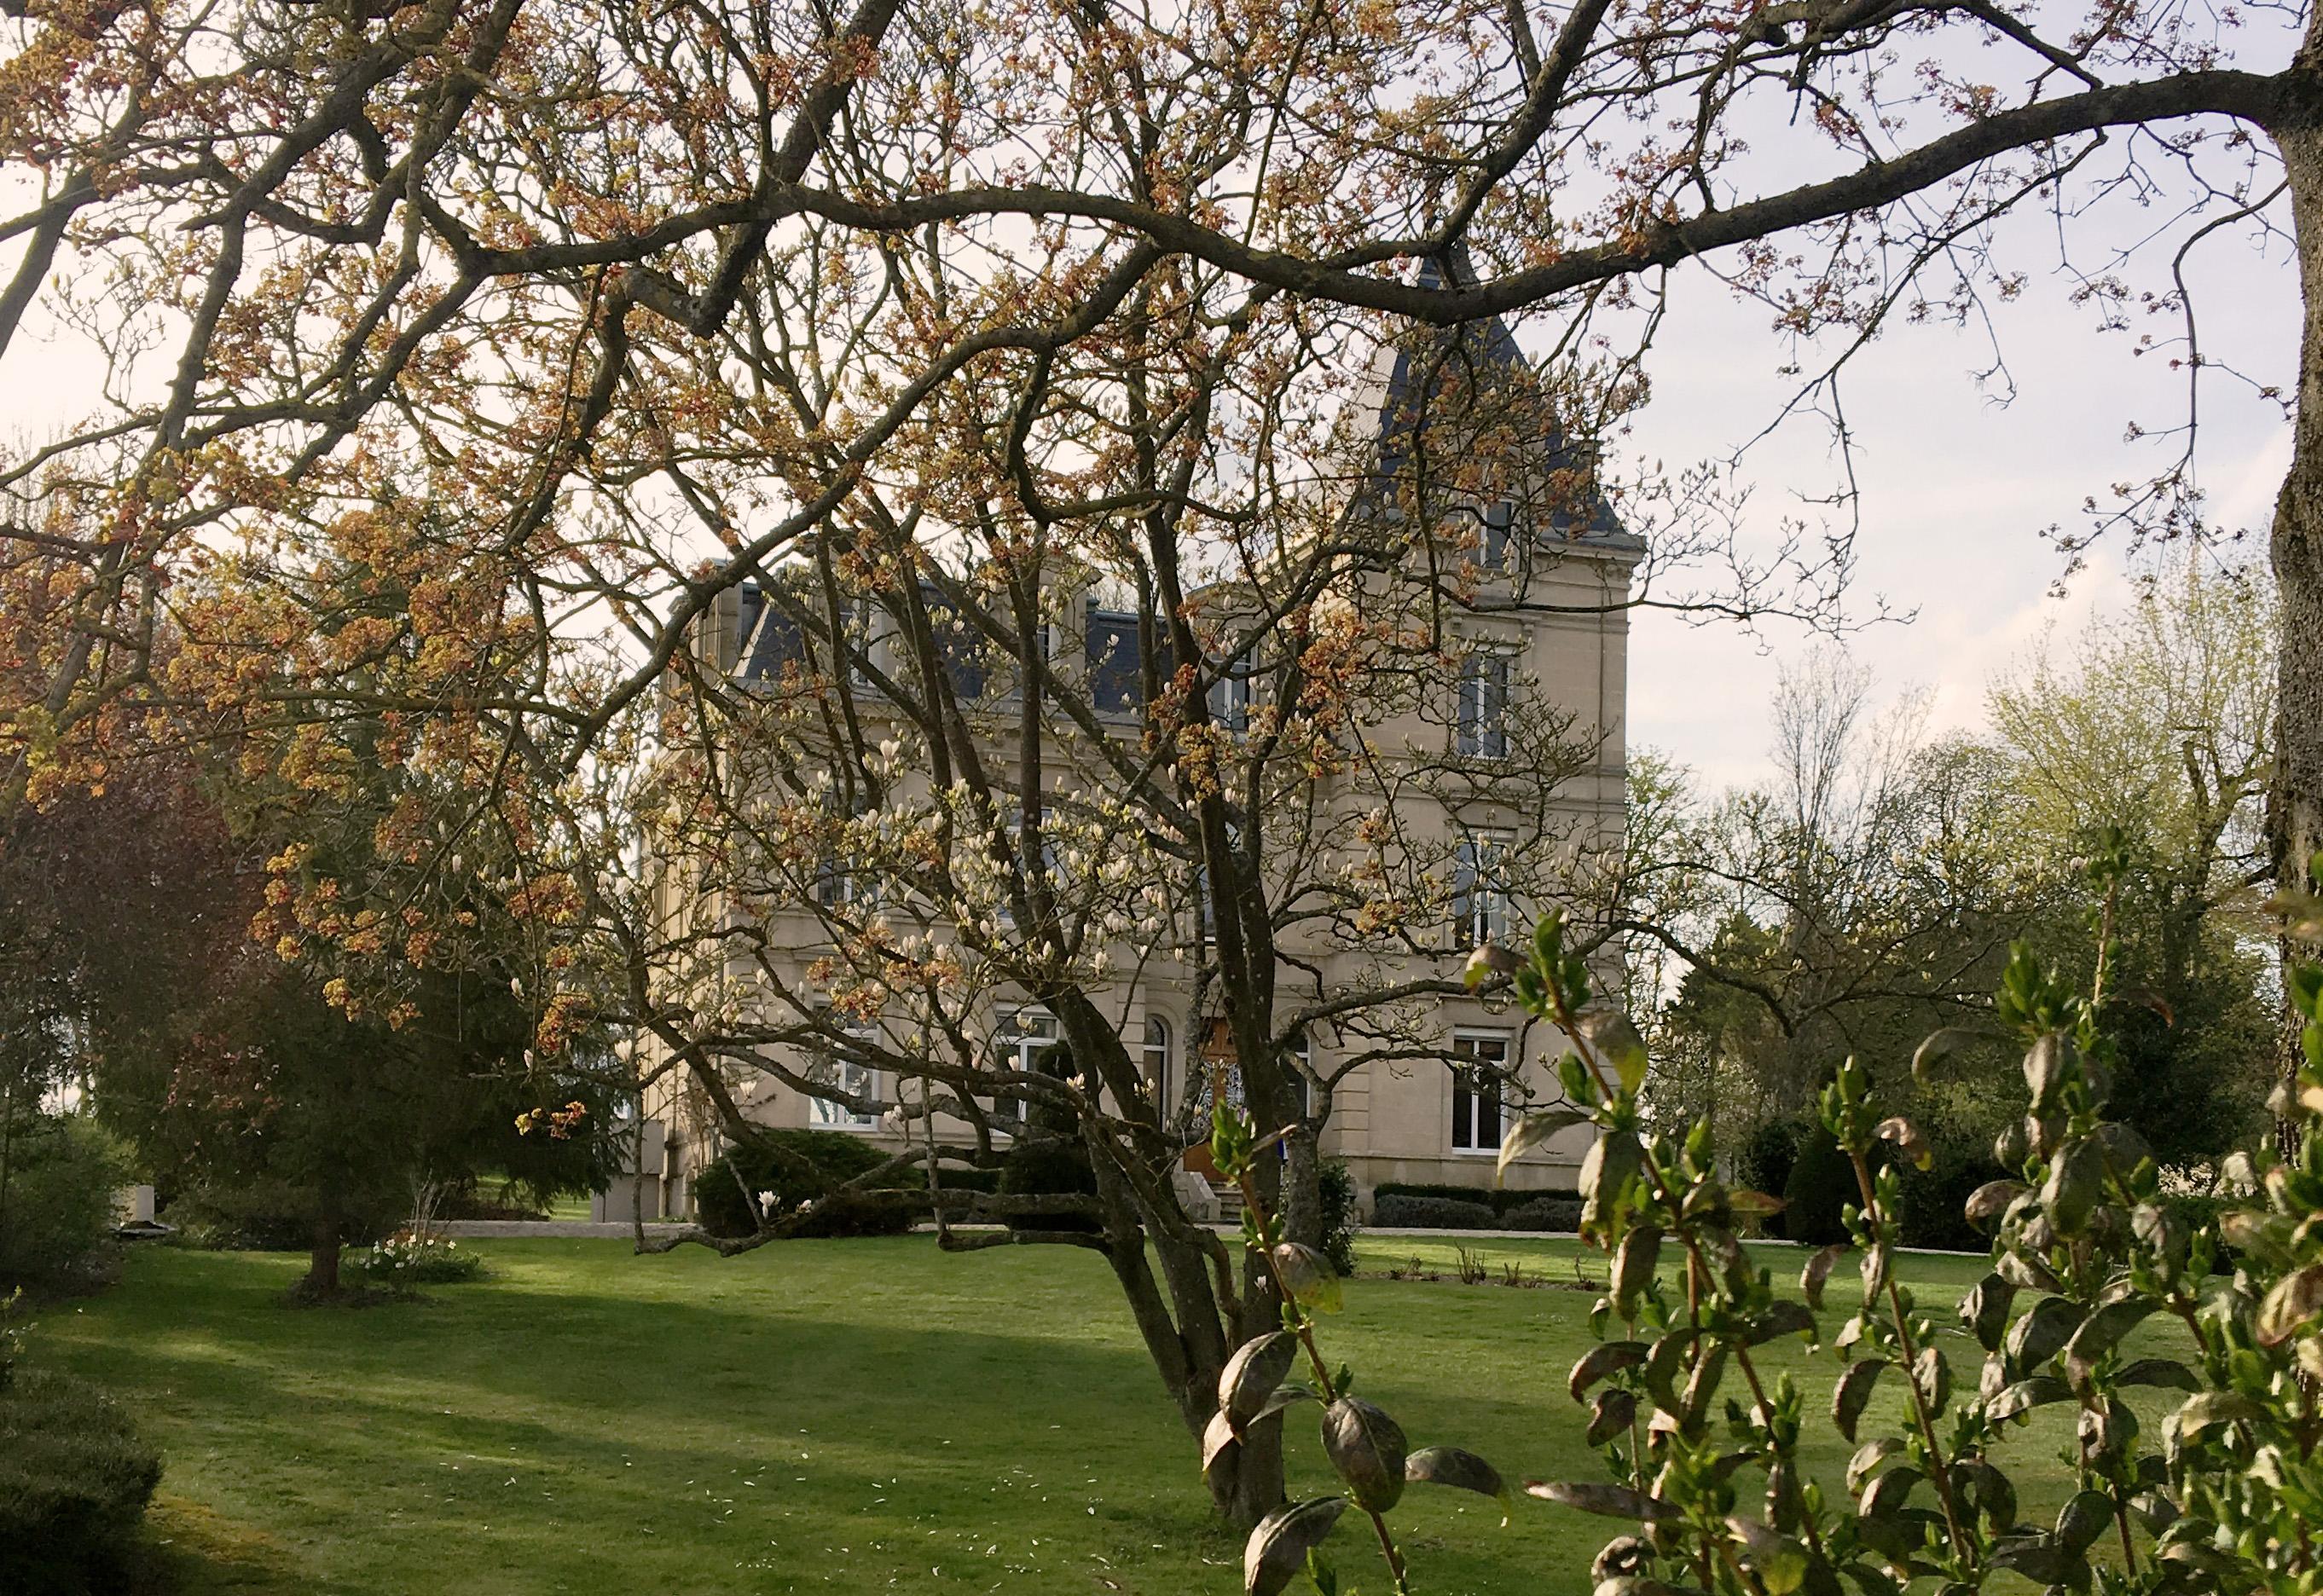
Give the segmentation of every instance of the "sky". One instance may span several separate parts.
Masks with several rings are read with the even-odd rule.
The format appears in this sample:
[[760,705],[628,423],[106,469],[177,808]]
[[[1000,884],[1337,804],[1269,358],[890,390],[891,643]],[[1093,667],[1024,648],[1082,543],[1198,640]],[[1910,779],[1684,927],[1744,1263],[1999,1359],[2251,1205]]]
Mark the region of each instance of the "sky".
[[[2070,303],[2075,280],[2059,268],[2056,236],[2031,216],[2004,237],[2004,251],[2033,275],[2021,299],[1996,310],[1995,333],[2017,389],[2006,405],[1975,381],[1994,344],[1984,335],[1936,326],[1894,327],[1857,358],[1844,392],[1862,494],[1853,610],[1873,614],[1875,594],[1917,618],[1854,632],[1844,646],[1874,671],[1881,697],[1927,689],[1933,732],[1978,728],[1988,683],[2056,628],[2064,643],[2093,616],[2118,612],[2133,594],[2132,564],[2122,545],[2098,545],[2061,599],[2051,592],[2066,563],[2041,529],[2074,521],[2084,498],[2159,467],[2170,445],[2124,441],[2126,424],[2166,425],[2183,411],[2185,381],[2158,356],[2132,354],[2132,334],[2098,334],[2095,310]],[[1713,786],[1750,781],[1767,770],[1768,702],[1784,660],[1823,643],[1797,627],[1773,622],[1755,635],[1726,621],[1700,625],[1649,610],[1632,619],[1629,742],[1669,753]],[[1623,448],[1631,464],[1722,458],[1768,421],[1790,391],[1774,371],[1785,353],[1764,307],[1738,305],[1721,285],[1698,273],[1648,361],[1655,393]],[[2296,263],[2281,242],[2265,250],[2222,232],[2191,258],[2189,275],[2206,351],[2269,381],[2293,380],[2298,320]],[[2272,501],[2289,455],[2289,428],[2279,408],[2216,373],[2205,385],[2197,463],[2212,521],[2249,535],[2227,558],[2263,560]],[[1754,483],[1752,535],[1764,543],[1782,514],[1815,513],[1801,500],[1833,480],[1829,430],[1808,419],[1744,455],[1743,474]],[[2167,257],[2131,265],[2132,275],[2156,281]]]

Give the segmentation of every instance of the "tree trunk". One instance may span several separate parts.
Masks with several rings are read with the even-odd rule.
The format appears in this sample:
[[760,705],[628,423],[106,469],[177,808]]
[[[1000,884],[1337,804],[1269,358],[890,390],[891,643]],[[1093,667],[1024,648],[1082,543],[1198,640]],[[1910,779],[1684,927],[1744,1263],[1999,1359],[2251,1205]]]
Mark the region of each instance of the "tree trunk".
[[[2306,884],[2311,860],[2323,845],[2323,117],[2307,107],[2294,119],[2273,126],[2291,194],[2302,290],[2302,322],[2292,457],[2276,503],[2269,551],[2279,595],[2277,766],[2269,802],[2270,839],[2278,885],[2287,889]],[[2300,1063],[2299,1019],[2287,1004],[2279,1065],[2286,1080]],[[2285,964],[2323,957],[2323,947],[2286,937],[2282,949]],[[2278,1122],[2279,1138],[2293,1134],[2287,1122]]]
[[327,1181],[319,1193],[311,1231],[309,1270],[298,1287],[301,1296],[319,1299],[336,1296],[341,1289],[340,1274],[342,1217],[338,1189]]

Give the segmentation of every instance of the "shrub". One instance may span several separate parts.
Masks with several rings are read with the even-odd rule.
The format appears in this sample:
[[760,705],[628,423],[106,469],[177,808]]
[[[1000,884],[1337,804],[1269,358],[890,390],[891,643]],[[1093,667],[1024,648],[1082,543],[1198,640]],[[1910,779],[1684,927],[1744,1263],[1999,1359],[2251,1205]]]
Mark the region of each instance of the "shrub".
[[162,1467],[158,1454],[141,1441],[121,1407],[94,1387],[49,1370],[25,1367],[0,1396],[0,1590],[64,1593],[118,1589],[121,1560],[158,1483]]
[[1356,1230],[1356,1190],[1352,1173],[1342,1160],[1325,1160],[1318,1170],[1322,1252],[1340,1275],[1352,1276],[1355,1270],[1354,1239]]
[[351,1260],[350,1268],[372,1283],[399,1287],[464,1282],[482,1278],[486,1272],[482,1258],[473,1250],[461,1250],[457,1240],[433,1236],[417,1237],[405,1231],[382,1241]]
[[1579,1199],[1572,1191],[1511,1188],[1426,1183],[1383,1182],[1373,1188],[1373,1197],[1421,1197],[1464,1203],[1480,1203],[1491,1207],[1497,1219],[1518,1206],[1548,1198]]
[[1507,1209],[1500,1216],[1501,1225],[1505,1229],[1566,1233],[1577,1232],[1583,1206],[1578,1198],[1551,1196],[1533,1197]]
[[1374,1226],[1485,1230],[1494,1228],[1498,1222],[1492,1207],[1484,1202],[1443,1197],[1391,1193],[1374,1197],[1373,1221]]
[[[865,1220],[855,1202],[828,1200],[840,1184],[860,1177],[887,1161],[887,1156],[858,1137],[840,1132],[783,1128],[767,1130],[704,1166],[693,1184],[697,1221],[714,1236],[729,1239],[749,1235],[758,1230],[757,1194],[772,1192],[776,1213],[789,1214],[807,1204],[814,1204],[821,1216],[799,1234],[878,1234],[851,1226]],[[911,1218],[908,1211],[898,1207],[891,1230],[908,1229]]]
[[[1046,1139],[1021,1141],[1010,1150],[999,1173],[997,1191],[1004,1196],[1095,1195],[1097,1186],[1088,1151],[1078,1141]],[[1078,1214],[1009,1215],[1006,1222],[1011,1231],[1097,1232],[1103,1227],[1094,1215]]]
[[1828,1133],[1818,1127],[1802,1138],[1797,1156],[1783,1191],[1785,1234],[1793,1241],[1819,1246],[1848,1239],[1841,1211],[1845,1205],[1861,1198],[1851,1160]]
[[113,1193],[123,1181],[125,1168],[114,1142],[95,1124],[79,1114],[41,1115],[19,1120],[11,1133],[0,1188],[0,1293],[17,1286],[55,1289],[86,1278],[106,1250],[114,1230]]

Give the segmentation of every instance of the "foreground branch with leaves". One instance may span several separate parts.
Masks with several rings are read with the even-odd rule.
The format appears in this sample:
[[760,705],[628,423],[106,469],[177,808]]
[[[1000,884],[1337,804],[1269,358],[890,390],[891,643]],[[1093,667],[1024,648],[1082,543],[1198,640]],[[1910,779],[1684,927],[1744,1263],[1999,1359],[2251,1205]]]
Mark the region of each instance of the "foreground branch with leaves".
[[[1844,1214],[1850,1239],[1812,1254],[1791,1297],[1738,1235],[1739,1218],[1775,1205],[1719,1179],[1699,1133],[1682,1142],[1641,1128],[1644,1050],[1625,1021],[1593,1004],[1593,977],[1555,915],[1538,925],[1529,957],[1482,949],[1471,978],[1512,987],[1520,1004],[1573,1039],[1563,1073],[1571,1106],[1532,1114],[1510,1140],[1520,1148],[1580,1115],[1599,1128],[1583,1172],[1584,1237],[1611,1259],[1611,1288],[1592,1310],[1602,1340],[1575,1364],[1568,1386],[1608,1466],[1606,1481],[1527,1482],[1529,1495],[1631,1524],[1595,1560],[1596,1596],[1784,1596],[2044,1587],[2116,1593],[2313,1590],[2323,1573],[2306,1525],[2323,1499],[2323,969],[2293,973],[2304,1065],[2276,1103],[2303,1131],[2296,1155],[2236,1154],[2227,1174],[2243,1206],[2191,1227],[2162,1202],[2160,1169],[2137,1134],[2103,1117],[2114,1071],[2102,969],[2087,994],[2069,988],[2019,946],[2008,966],[1997,1013],[2024,1041],[2027,1111],[1995,1151],[2014,1175],[1977,1191],[1968,1215],[1994,1234],[1991,1269],[1948,1317],[1924,1308],[1896,1271],[1900,1160],[1924,1160],[1926,1140],[1909,1119],[1881,1114],[1870,1071],[1851,1059],[1821,1094],[1820,1118],[1854,1166],[1861,1200]],[[1325,1403],[1324,1442],[1345,1489],[1285,1507],[1251,1536],[1245,1587],[1256,1596],[1283,1590],[1302,1569],[1326,1596],[1342,1588],[1318,1549],[1351,1501],[1372,1517],[1397,1591],[1412,1589],[1385,1518],[1409,1479],[1507,1494],[1491,1464],[1447,1448],[1408,1454],[1394,1420],[1346,1397],[1347,1372],[1327,1375],[1312,1313],[1335,1302],[1336,1285],[1254,1210],[1244,1241],[1275,1267],[1286,1328],[1242,1350],[1214,1445],[1229,1446],[1237,1416],[1278,1412],[1310,1398]],[[2050,1524],[2021,1518],[2010,1438],[2044,1408],[2074,1411],[2073,1492]],[[1789,1373],[1767,1380],[1753,1353],[1794,1335],[1837,1356],[1826,1422]],[[1839,1493],[1807,1474],[1802,1441],[1822,1421],[1855,1448]],[[1833,1274],[1851,1259],[1861,1286],[1850,1304],[1826,1303]],[[1904,1397],[1897,1422],[1880,1429],[1869,1407],[1883,1382]],[[1221,1124],[1220,1151],[1248,1166],[1248,1126]],[[1939,1034],[1910,1061],[1915,1073],[1940,1068],[1951,1039]],[[2177,1330],[2159,1351],[2131,1344],[2148,1319]],[[1312,1388],[1281,1384],[1302,1347],[1316,1371]]]

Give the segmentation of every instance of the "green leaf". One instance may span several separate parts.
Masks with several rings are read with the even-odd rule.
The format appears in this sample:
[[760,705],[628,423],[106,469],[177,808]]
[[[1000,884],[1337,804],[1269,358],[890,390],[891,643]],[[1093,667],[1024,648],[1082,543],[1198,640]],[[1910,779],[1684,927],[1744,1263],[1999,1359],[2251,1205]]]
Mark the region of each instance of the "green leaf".
[[1584,1432],[1584,1443],[1593,1448],[1614,1435],[1629,1429],[1634,1419],[1638,1404],[1635,1393],[1624,1388],[1611,1387],[1600,1393],[1593,1405],[1592,1416]]
[[1302,1306],[1321,1313],[1337,1312],[1343,1305],[1343,1289],[1336,1271],[1321,1252],[1303,1243],[1286,1242],[1275,1244],[1271,1255],[1276,1270],[1292,1298]]
[[1808,1550],[1801,1542],[1763,1523],[1734,1516],[1727,1520],[1728,1527],[1742,1546],[1741,1561],[1756,1574],[1758,1588],[1768,1596],[1789,1596],[1801,1590],[1807,1577],[1810,1561]]
[[2083,1371],[2080,1378],[2086,1378],[2086,1370],[2117,1344],[2123,1336],[2154,1310],[2153,1303],[2133,1298],[2099,1306],[2076,1330],[2063,1350],[2069,1368]]
[[2190,1442],[2211,1428],[2234,1422],[2260,1422],[2268,1418],[2268,1409],[2254,1399],[2232,1391],[2212,1390],[2194,1395],[2173,1414],[2170,1427],[2182,1441]]
[[1679,1405],[1676,1384],[1686,1353],[1701,1333],[1689,1327],[1680,1325],[1665,1334],[1652,1344],[1642,1365],[1641,1377],[1647,1388],[1662,1408],[1674,1409]]
[[2015,1199],[2030,1189],[2023,1182],[2012,1179],[2001,1179],[1986,1183],[1970,1195],[1964,1206],[1965,1215],[1970,1223],[1988,1232]]
[[1251,1533],[1244,1549],[1244,1589],[1247,1596],[1277,1596],[1305,1566],[1308,1552],[1322,1542],[1349,1504],[1345,1496],[1330,1495],[1284,1506],[1267,1515]]
[[2052,1161],[2048,1179],[2042,1188],[2041,1200],[2044,1211],[2061,1236],[2079,1236],[2103,1195],[2105,1169],[2102,1147],[2086,1137],[2065,1150]]
[[1400,1498],[1406,1481],[1407,1440],[1400,1427],[1384,1410],[1362,1399],[1343,1397],[1330,1403],[1322,1420],[1322,1440],[1325,1453],[1359,1505],[1373,1512],[1385,1512]]
[[1239,1445],[1239,1437],[1230,1416],[1221,1408],[1213,1413],[1203,1435],[1202,1472],[1207,1481],[1216,1464]]
[[2035,1303],[2033,1308],[2016,1322],[2006,1339],[2006,1349],[2012,1368],[2021,1374],[2037,1370],[2055,1356],[2080,1325],[2085,1314],[2079,1306],[2061,1297],[2047,1297]]
[[1595,1234],[1606,1228],[1627,1205],[1629,1190],[1642,1164],[1642,1146],[1636,1133],[1628,1131],[1605,1131],[1594,1142],[1584,1160],[1578,1177],[1578,1188],[1584,1201],[1581,1225],[1585,1234]]
[[2072,1392],[2064,1381],[2052,1375],[2038,1374],[2018,1381],[2006,1388],[1985,1404],[1987,1418],[1996,1423],[2017,1417],[2037,1407],[2071,1399]]
[[2116,1385],[2163,1388],[2192,1392],[2200,1389],[2198,1378],[2188,1366],[2174,1360],[2156,1357],[2137,1360],[2123,1366],[2114,1378]]
[[1511,1495],[1504,1480],[1496,1469],[1480,1455],[1453,1446],[1428,1446],[1409,1454],[1405,1463],[1405,1477],[1408,1482],[1433,1484],[1464,1490],[1500,1500],[1505,1525]]
[[1963,1027],[1950,1026],[1939,1030],[1924,1040],[1915,1050],[1912,1060],[1911,1070],[1914,1079],[1924,1082],[1933,1069],[1959,1049],[1979,1040],[1979,1033]]
[[1635,1226],[1626,1234],[1616,1254],[1612,1270],[1612,1298],[1616,1313],[1625,1320],[1633,1317],[1638,1298],[1653,1280],[1663,1237],[1661,1230],[1650,1226]]
[[1235,1352],[1221,1372],[1218,1384],[1220,1407],[1238,1427],[1252,1419],[1287,1375],[1297,1355],[1297,1339],[1288,1332],[1277,1331],[1251,1339]]
[[2025,1054],[2023,1069],[2034,1115],[2045,1114],[2054,1104],[2058,1094],[2070,1074],[2076,1072],[2077,1056],[2069,1041],[2060,1032],[2052,1031],[2043,1034]]
[[1544,1145],[1563,1131],[1589,1122],[1591,1115],[1573,1107],[1528,1112],[1506,1131],[1496,1165],[1496,1186],[1503,1179],[1510,1164],[1535,1149]]
[[1804,1304],[1785,1299],[1773,1303],[1757,1317],[1746,1339],[1746,1345],[1757,1346],[1787,1335],[1805,1335],[1811,1337],[1819,1337],[1819,1327],[1813,1315]]
[[1901,1156],[1924,1171],[1933,1167],[1933,1148],[1914,1123],[1905,1116],[1896,1115],[1881,1121],[1876,1130],[1877,1138],[1893,1142]]
[[2323,1312],[2323,1263],[2311,1263],[2277,1281],[2263,1298],[2254,1320],[2254,1331],[2262,1345],[2272,1347],[2282,1344]]
[[1890,1517],[1904,1507],[1912,1491],[1928,1476],[1916,1466],[1901,1465],[1879,1474],[1859,1492],[1858,1509],[1859,1518],[1872,1518]]
[[1626,1487],[1601,1482],[1533,1481],[1527,1481],[1524,1488],[1528,1495],[1593,1514],[1643,1522],[1658,1522],[1680,1518],[1680,1509],[1672,1504]]
[[1996,1273],[1988,1273],[1963,1297],[1957,1311],[1964,1325],[1988,1352],[1999,1348],[2016,1288]]
[[1648,1052],[1643,1038],[1627,1014],[1616,1008],[1602,1008],[1579,1015],[1579,1026],[1583,1036],[1598,1056],[1613,1067],[1624,1092],[1633,1095],[1642,1087],[1649,1069]]
[[2114,1515],[2114,1504],[2110,1498],[2094,1490],[2079,1492],[2064,1504],[2055,1523],[2055,1541],[2074,1555],[2085,1555],[2109,1526]]
[[1865,1359],[1853,1363],[1836,1382],[1832,1410],[1834,1423],[1847,1441],[1854,1443],[1860,1416],[1886,1364],[1879,1359]]
[[1840,1243],[1825,1246],[1812,1256],[1803,1269],[1801,1278],[1802,1293],[1810,1307],[1818,1310],[1822,1308],[1824,1287],[1836,1264],[1849,1251],[1849,1243]]
[[1883,1463],[1904,1448],[1905,1443],[1899,1435],[1884,1435],[1865,1443],[1851,1457],[1847,1466],[1844,1478],[1850,1496],[1859,1496],[1866,1482]]
[[1575,1362],[1569,1375],[1568,1390],[1573,1399],[1578,1403],[1591,1387],[1620,1369],[1634,1366],[1642,1361],[1648,1352],[1645,1344],[1632,1339],[1603,1343],[1593,1347]]

